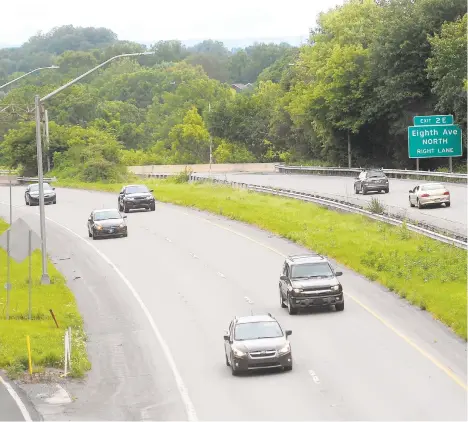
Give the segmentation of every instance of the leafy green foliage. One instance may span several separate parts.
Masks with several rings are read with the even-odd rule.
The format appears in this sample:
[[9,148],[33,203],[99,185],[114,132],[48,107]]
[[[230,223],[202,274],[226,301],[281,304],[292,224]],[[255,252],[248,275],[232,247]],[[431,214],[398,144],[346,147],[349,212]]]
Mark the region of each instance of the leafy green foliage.
[[[283,44],[257,44],[232,52],[217,40],[206,40],[190,48],[176,40],[160,41],[150,47],[153,55],[118,59],[47,101],[51,131],[50,156],[61,171],[91,180],[107,175],[114,179],[123,165],[203,163],[209,160],[209,140],[211,135],[215,162],[275,161],[296,162],[326,162],[332,165],[347,165],[348,138],[352,148],[353,166],[413,167],[407,153],[407,128],[416,114],[453,114],[466,135],[466,2],[462,0],[350,0],[318,16],[318,25],[311,32],[309,43],[298,48]],[[19,81],[0,92],[0,111],[0,164],[20,166],[28,173],[35,173],[34,127],[24,121],[31,120],[34,94],[45,95],[80,74],[117,54],[147,51],[146,46],[116,39],[114,32],[98,28],[75,28],[67,26],[33,38],[19,49],[0,49],[0,80],[9,80],[36,66],[59,64],[59,70],[43,70]],[[96,136],[94,141],[78,146],[69,142],[75,125]],[[432,169],[446,166],[446,159],[426,159],[419,164]],[[108,148],[117,153],[114,160],[104,157]],[[454,167],[464,167],[463,159],[454,159]],[[86,163],[79,161],[92,154]]]

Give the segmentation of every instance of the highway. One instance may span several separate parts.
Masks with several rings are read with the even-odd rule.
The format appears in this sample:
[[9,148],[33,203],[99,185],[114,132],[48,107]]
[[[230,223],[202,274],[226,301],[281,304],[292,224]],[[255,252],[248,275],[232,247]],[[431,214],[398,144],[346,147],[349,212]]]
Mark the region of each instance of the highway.
[[[390,192],[388,194],[371,192],[366,195],[353,193],[354,179],[350,177],[311,175],[273,173],[267,174],[229,173],[212,174],[214,178],[242,183],[253,184],[295,190],[301,192],[321,194],[333,198],[342,199],[354,204],[364,206],[376,197],[383,203],[390,212],[407,217],[414,220],[424,222],[440,228],[467,235],[467,186],[462,184],[444,183],[451,193],[451,208],[437,207],[419,209],[409,207],[408,191],[421,183],[429,183],[428,181],[389,179]],[[196,173],[198,175],[207,177],[209,173]]]
[[[345,312],[314,312],[292,316],[279,306],[278,280],[285,255],[306,251],[297,245],[252,227],[197,211],[158,203],[155,212],[132,212],[128,214],[129,238],[92,241],[87,234],[86,221],[93,208],[116,207],[117,195],[57,188],[57,205],[46,206],[50,254],[70,279],[77,273],[79,278],[70,283],[84,316],[89,336],[89,348],[93,367],[85,385],[70,385],[75,400],[66,411],[66,420],[134,419],[171,420],[187,419],[187,411],[192,420],[467,420],[466,376],[467,364],[466,344],[428,315],[348,269],[337,265],[345,273],[341,279],[346,295]],[[224,362],[223,334],[233,316],[252,312],[272,312],[286,329],[292,329],[293,371],[233,377]],[[14,218],[22,217],[38,231],[38,207],[25,207],[23,197],[24,187],[15,187],[13,192]],[[1,215],[7,217],[8,187],[0,187]],[[252,176],[258,182],[285,180],[282,176]],[[399,182],[391,181],[392,193]],[[174,380],[174,370],[181,379]]]

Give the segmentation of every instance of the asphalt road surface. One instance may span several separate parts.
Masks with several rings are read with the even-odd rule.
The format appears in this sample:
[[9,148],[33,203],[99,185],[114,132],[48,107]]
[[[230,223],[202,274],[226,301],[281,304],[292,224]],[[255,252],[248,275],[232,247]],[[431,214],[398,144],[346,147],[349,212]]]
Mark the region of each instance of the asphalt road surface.
[[4,385],[0,382],[0,421],[23,421],[25,420],[18,406]]
[[[212,174],[216,179],[295,190],[300,192],[320,194],[334,198],[343,199],[351,203],[364,206],[376,197],[386,206],[388,210],[399,215],[406,216],[410,219],[427,223],[445,229],[467,235],[467,184],[443,183],[451,191],[451,208],[435,207],[420,209],[410,207],[408,197],[408,191],[421,183],[430,183],[426,181],[389,179],[390,192],[388,194],[371,192],[366,195],[354,194],[354,179],[350,177],[290,174],[271,173],[271,174],[224,173],[222,174]],[[207,172],[199,175],[208,176]]]
[[[74,392],[76,398],[66,420],[139,418],[174,420],[183,418],[184,405],[191,402],[199,420],[467,420],[466,380],[467,364],[466,344],[426,313],[415,308],[373,283],[345,268],[341,279],[346,295],[345,312],[313,312],[291,316],[279,305],[278,280],[285,254],[305,252],[298,246],[252,227],[215,216],[166,204],[157,204],[155,212],[130,212],[128,216],[129,238],[92,241],[87,236],[86,221],[92,208],[116,207],[117,195],[57,188],[58,203],[46,207],[49,244],[53,255],[72,253],[75,264],[88,270],[82,282],[93,295],[93,303],[85,307],[83,298],[77,297],[90,330],[91,356],[107,365],[97,370],[94,366],[85,389]],[[292,329],[293,371],[233,377],[224,361],[223,334],[233,316],[252,312],[272,312],[286,329]],[[23,217],[37,227],[38,207],[24,207],[23,188],[14,188],[14,218]],[[177,386],[170,373],[165,344],[180,375]],[[100,352],[95,336],[103,340],[112,334],[115,345]],[[145,316],[155,322],[163,339],[162,348]],[[122,277],[124,276],[148,310],[144,313]],[[8,202],[8,189],[0,187],[0,201]],[[119,311],[123,327],[119,331],[115,321]],[[112,413],[112,403],[118,403],[120,414]],[[8,206],[1,205],[1,214],[7,216]],[[107,333],[106,323],[112,325],[113,331]]]

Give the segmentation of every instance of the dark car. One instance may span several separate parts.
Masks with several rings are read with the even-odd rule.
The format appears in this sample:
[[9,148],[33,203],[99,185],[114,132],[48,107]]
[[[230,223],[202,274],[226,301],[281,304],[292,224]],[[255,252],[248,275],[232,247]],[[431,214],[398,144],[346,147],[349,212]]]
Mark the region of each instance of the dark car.
[[292,370],[293,364],[291,351],[291,347],[288,337],[293,332],[289,330],[284,331],[276,319],[269,314],[263,315],[237,317],[232,320],[224,336],[225,359],[226,365],[231,367],[232,374],[236,375],[241,372],[251,371],[264,369],[275,368],[286,370]]
[[123,216],[117,209],[101,209],[92,211],[88,220],[88,235],[94,239],[105,237],[127,237],[128,235],[127,223],[126,222],[127,216]]
[[354,185],[354,191],[357,195],[360,191],[364,195],[372,191],[377,192],[384,191],[385,193],[389,193],[389,181],[387,177],[383,171],[378,169],[374,170],[369,170],[362,171],[359,175],[355,180]]
[[337,311],[344,311],[344,303],[343,288],[337,277],[342,275],[342,271],[334,271],[327,259],[321,255],[315,254],[308,254],[306,255],[294,255],[287,257],[284,263],[282,275],[280,276],[279,287],[280,304],[282,308],[288,308],[289,314],[296,314],[299,309],[318,307],[330,307],[334,305]]
[[[31,184],[26,188],[24,196],[25,204],[29,206],[35,205],[39,205],[39,183],[34,183],[36,184]],[[57,196],[55,190],[55,188],[51,186],[47,183],[43,183],[44,197],[44,204],[56,204]]]
[[118,203],[118,207],[119,211],[127,212],[132,209],[148,209],[155,212],[155,199],[152,193],[154,191],[149,189],[144,185],[127,185],[129,186],[124,186],[119,194]]

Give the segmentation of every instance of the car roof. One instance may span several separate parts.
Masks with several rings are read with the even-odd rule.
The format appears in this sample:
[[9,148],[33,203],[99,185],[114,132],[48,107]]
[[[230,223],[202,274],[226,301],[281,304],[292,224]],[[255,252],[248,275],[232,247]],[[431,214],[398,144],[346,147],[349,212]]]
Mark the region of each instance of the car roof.
[[440,182],[429,182],[431,183],[426,183],[418,185],[421,187],[433,185],[440,185],[444,186],[444,183]]
[[269,314],[263,314],[259,315],[255,315],[236,317],[235,319],[237,324],[251,323],[260,322],[264,322],[273,321],[277,322],[277,320]]
[[124,186],[124,188],[133,187],[140,186],[147,187],[146,185],[142,184],[130,184],[132,185],[128,185]]
[[286,261],[290,264],[314,263],[317,262],[328,262],[327,258],[319,254],[314,253],[311,253],[307,254],[303,254],[289,255],[286,259]]
[[97,209],[93,210],[94,213],[97,212],[111,211],[115,211],[120,212],[116,209],[118,208],[114,208],[110,209]]

